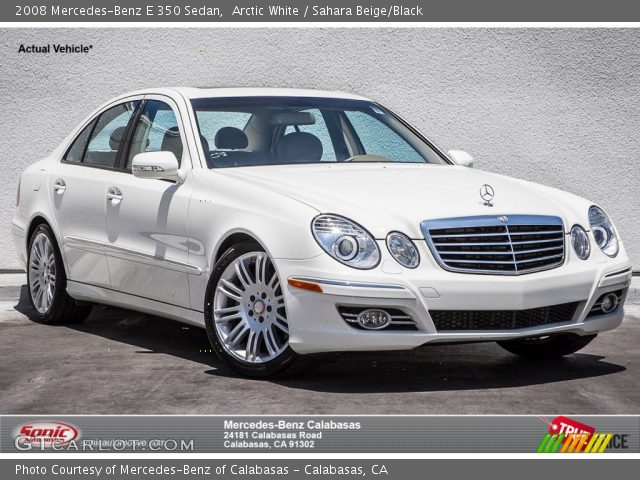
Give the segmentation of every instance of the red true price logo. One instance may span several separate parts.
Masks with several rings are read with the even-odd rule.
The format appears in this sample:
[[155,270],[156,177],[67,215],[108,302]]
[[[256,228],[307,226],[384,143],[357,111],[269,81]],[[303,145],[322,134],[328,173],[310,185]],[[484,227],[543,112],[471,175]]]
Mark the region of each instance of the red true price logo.
[[558,416],[552,420],[549,426],[549,434],[553,435],[556,434],[564,434],[566,440],[570,435],[579,434],[583,434],[587,435],[587,441],[595,432],[595,428],[563,416]]

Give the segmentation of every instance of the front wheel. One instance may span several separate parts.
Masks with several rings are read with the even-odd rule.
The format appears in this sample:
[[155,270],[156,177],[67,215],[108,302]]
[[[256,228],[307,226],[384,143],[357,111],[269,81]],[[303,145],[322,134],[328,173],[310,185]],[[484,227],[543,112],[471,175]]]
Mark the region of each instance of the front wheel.
[[575,334],[557,334],[547,336],[497,342],[504,349],[512,353],[523,357],[532,358],[555,358],[560,357],[574,353],[580,350],[590,343],[597,336],[596,334],[583,336]]
[[213,349],[220,359],[242,374],[254,377],[268,377],[281,372],[301,361],[289,345],[289,328],[282,286],[272,260],[258,243],[248,241],[237,244],[226,251],[215,265],[208,286],[205,305],[205,320],[208,336]]

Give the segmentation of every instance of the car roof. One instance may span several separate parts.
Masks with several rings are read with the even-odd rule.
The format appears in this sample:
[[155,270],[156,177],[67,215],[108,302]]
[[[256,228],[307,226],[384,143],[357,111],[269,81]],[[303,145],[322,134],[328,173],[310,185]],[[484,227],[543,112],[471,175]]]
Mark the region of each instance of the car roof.
[[204,98],[254,97],[275,97],[279,96],[296,97],[327,98],[333,98],[370,101],[370,99],[362,96],[336,91],[329,91],[310,89],[280,88],[262,88],[244,87],[222,88],[196,87],[172,87],[168,88],[154,88],[144,89],[129,93],[124,96],[146,94],[176,92],[189,99]]

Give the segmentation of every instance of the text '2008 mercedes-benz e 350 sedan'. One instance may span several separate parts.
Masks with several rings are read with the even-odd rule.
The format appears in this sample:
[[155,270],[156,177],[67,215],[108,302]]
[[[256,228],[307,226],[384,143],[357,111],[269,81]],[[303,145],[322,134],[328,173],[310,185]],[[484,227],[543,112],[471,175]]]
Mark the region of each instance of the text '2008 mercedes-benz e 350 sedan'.
[[631,278],[631,264],[615,227],[600,206],[556,189],[472,169],[472,158],[462,150],[445,153],[390,110],[366,98],[341,93],[280,89],[229,89],[169,88],[134,92],[108,102],[88,117],[50,156],[28,167],[22,176],[12,228],[19,257],[28,272],[28,289],[38,322],[49,323],[80,321],[88,315],[91,303],[108,304],[163,316],[206,328],[213,349],[220,358],[245,375],[268,376],[304,362],[305,355],[319,352],[405,350],[431,343],[495,341],[509,351],[522,356],[549,357],[571,354],[585,346],[600,332],[616,328],[623,320],[623,306]]

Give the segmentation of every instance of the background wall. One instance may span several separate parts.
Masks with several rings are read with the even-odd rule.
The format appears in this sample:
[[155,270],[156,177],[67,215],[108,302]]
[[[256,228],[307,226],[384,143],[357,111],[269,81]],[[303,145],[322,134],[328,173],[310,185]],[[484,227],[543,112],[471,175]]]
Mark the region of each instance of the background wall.
[[[4,189],[0,193],[0,269],[18,267],[9,236],[9,223],[15,206],[15,191],[22,168],[51,151],[83,117],[105,100],[126,91],[147,86],[275,86],[337,89],[369,96],[397,111],[443,147],[466,149],[475,156],[477,167],[546,184],[596,200],[614,219],[633,258],[636,270],[640,269],[640,138],[640,30],[578,29],[226,29],[5,29],[0,32],[0,124],[4,132],[0,137],[0,162]],[[18,54],[19,44],[82,43],[94,45],[89,55]]]

